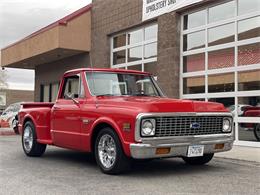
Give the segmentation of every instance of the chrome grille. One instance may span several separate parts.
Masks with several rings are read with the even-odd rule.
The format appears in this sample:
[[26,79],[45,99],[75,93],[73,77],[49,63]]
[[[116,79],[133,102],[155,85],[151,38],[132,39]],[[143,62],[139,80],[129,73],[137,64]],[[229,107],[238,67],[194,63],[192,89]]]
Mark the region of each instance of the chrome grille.
[[[155,135],[156,137],[177,136],[183,136],[198,135],[219,134],[224,133],[222,132],[223,116],[176,116],[168,117],[161,116],[163,117],[156,117],[156,130]],[[195,128],[191,128],[191,124],[195,124],[193,123],[199,124],[199,127]]]

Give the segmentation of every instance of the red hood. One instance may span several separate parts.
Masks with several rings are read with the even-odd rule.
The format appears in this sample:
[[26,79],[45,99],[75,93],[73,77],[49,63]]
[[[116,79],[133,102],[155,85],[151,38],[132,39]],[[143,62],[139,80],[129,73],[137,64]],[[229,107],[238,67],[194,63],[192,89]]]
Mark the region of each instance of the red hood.
[[103,96],[105,97],[100,97],[98,98],[98,102],[100,106],[110,106],[112,107],[133,109],[137,112],[227,112],[227,111],[223,105],[219,103],[209,102],[197,101],[185,100],[165,98],[151,97],[124,97],[120,96],[118,97],[112,96],[114,97]]

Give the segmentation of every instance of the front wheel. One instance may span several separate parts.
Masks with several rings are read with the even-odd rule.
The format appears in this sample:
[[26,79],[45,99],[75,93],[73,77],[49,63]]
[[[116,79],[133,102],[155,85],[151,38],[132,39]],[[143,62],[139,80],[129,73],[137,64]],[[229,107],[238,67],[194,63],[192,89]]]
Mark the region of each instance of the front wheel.
[[254,134],[258,142],[259,140],[260,142],[260,124],[257,124],[254,129]]
[[210,154],[204,154],[203,156],[197,157],[182,157],[184,161],[188,164],[193,165],[203,165],[209,162],[213,158],[214,154],[214,153]]
[[102,172],[108,174],[118,174],[127,170],[130,168],[130,159],[128,159],[123,150],[121,144],[120,140],[115,132],[110,128],[103,128],[99,133],[96,140],[95,145],[95,155],[96,161]]
[[37,138],[35,128],[32,122],[30,121],[29,121],[25,123],[22,135],[22,143],[23,149],[26,155],[29,156],[34,157],[38,157],[43,155],[46,149],[46,144],[42,144],[37,142]]

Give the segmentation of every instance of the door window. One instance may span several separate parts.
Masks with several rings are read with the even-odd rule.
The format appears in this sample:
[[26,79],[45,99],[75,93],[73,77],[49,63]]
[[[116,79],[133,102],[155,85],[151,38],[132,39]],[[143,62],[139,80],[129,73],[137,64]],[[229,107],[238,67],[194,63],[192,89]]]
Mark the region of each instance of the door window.
[[63,89],[62,93],[61,98],[66,99],[70,99],[67,97],[78,98],[83,98],[85,97],[85,93],[83,85],[81,81],[80,75],[74,75],[72,76],[66,77],[64,82]]

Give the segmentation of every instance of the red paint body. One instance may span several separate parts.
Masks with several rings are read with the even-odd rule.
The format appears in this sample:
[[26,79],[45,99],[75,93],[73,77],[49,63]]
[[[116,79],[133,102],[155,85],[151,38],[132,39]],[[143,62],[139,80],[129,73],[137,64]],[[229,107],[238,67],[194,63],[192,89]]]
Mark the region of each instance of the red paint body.
[[[77,69],[65,73],[64,77],[76,74],[81,74],[83,79],[83,83],[86,94],[86,98],[83,100],[78,98],[79,104],[75,104],[72,100],[61,99],[61,90],[65,80],[62,79],[58,97],[55,103],[29,103],[23,104],[23,107],[19,113],[19,130],[22,135],[23,126],[27,120],[31,120],[35,125],[37,134],[38,142],[42,143],[55,145],[61,147],[85,151],[89,152],[93,150],[91,143],[91,139],[97,129],[98,125],[104,124],[112,127],[118,135],[121,141],[124,151],[127,156],[130,156],[129,143],[136,143],[135,138],[135,126],[136,118],[139,113],[176,112],[228,112],[223,105],[218,103],[184,100],[172,99],[164,97],[149,97],[127,96],[107,96],[97,97],[91,95],[84,76],[83,76],[86,71],[117,72],[150,75],[147,73],[136,71],[113,69]],[[127,131],[123,130],[123,123],[130,123],[131,129]],[[81,120],[87,119],[89,121],[86,125]]]

